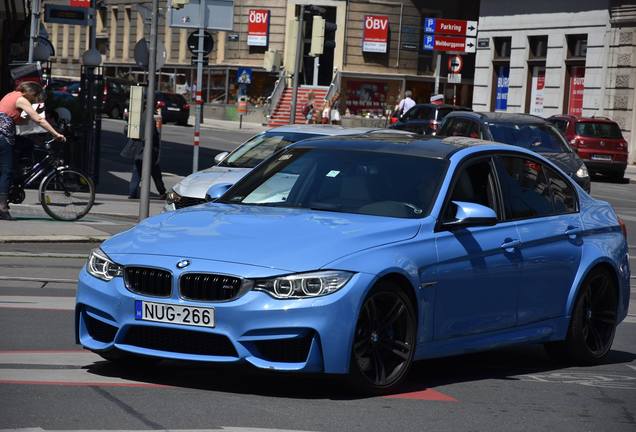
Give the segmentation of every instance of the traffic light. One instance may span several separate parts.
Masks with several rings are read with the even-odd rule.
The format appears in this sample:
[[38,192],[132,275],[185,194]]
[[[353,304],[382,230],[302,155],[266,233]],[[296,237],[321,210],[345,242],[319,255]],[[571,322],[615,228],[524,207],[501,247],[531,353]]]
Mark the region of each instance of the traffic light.
[[312,29],[311,44],[311,48],[309,54],[311,56],[318,56],[323,54],[324,43],[325,29],[325,19],[318,15],[314,15],[313,18]]
[[172,0],[172,8],[176,9],[180,9],[184,7],[185,5],[190,3],[190,0]]
[[332,22],[325,22],[324,39],[324,49],[331,50],[335,48],[336,44],[335,37],[335,33],[337,29],[337,24]]

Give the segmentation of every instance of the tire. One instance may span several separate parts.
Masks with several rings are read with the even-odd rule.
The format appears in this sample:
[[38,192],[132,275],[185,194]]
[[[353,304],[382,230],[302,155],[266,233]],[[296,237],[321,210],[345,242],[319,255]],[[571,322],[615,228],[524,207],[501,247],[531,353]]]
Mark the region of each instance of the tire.
[[559,361],[577,365],[591,365],[601,363],[610,351],[614,336],[617,323],[617,313],[618,301],[617,288],[609,271],[605,269],[596,269],[588,275],[582,285],[576,299],[566,339],[562,341],[545,344],[546,351],[553,358]]
[[614,171],[610,173],[610,177],[613,182],[622,183],[624,179],[625,174],[625,170],[620,170],[618,171]]
[[364,299],[356,325],[351,351],[349,381],[355,391],[365,394],[385,394],[395,390],[403,381],[407,375],[413,360],[416,338],[416,316],[414,306],[411,300],[401,287],[391,281],[379,282]]
[[181,120],[177,121],[177,125],[184,126],[188,126],[188,121],[186,118],[185,120]]
[[95,188],[91,179],[87,176],[79,171],[69,168],[63,168],[56,171],[43,179],[39,189],[41,205],[47,214],[54,219],[62,221],[72,221],[77,220],[85,216],[93,206],[95,197]]
[[109,114],[110,118],[117,119],[122,118],[122,112],[118,106],[113,106]]

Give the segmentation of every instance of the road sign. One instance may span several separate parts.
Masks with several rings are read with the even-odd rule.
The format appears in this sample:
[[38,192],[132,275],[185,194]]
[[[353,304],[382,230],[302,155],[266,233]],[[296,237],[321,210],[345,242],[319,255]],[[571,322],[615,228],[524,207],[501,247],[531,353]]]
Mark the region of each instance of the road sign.
[[[202,23],[205,29],[229,31],[233,30],[234,18],[234,0],[190,0],[183,8],[177,9],[169,7],[169,17],[170,27],[179,28],[191,28],[198,29]],[[200,14],[201,1],[204,1],[205,14]]]
[[[149,43],[146,39],[142,38],[135,44],[134,51],[134,58],[137,65],[147,70],[149,63]],[[167,57],[165,48],[164,44],[160,41],[158,41],[156,51],[156,70],[161,69],[165,63]]]
[[464,36],[476,36],[477,32],[477,21],[472,21],[426,17],[424,25],[426,33],[431,33]]
[[469,38],[437,35],[425,34],[423,42],[423,46],[424,50],[463,52],[474,53],[476,44],[475,38]]
[[461,56],[457,55],[453,56],[450,56],[448,60],[448,70],[453,74],[458,74],[461,72],[463,65],[463,60]]
[[[204,31],[203,47],[204,55],[208,55],[213,49],[214,45],[214,41],[212,36],[208,31]],[[187,41],[188,48],[192,54],[197,54],[198,46],[198,30],[190,34]]]
[[237,83],[240,84],[244,85],[248,85],[252,83],[252,68],[238,68],[237,73]]
[[447,76],[447,82],[453,84],[461,84],[461,74],[459,73],[449,73]]

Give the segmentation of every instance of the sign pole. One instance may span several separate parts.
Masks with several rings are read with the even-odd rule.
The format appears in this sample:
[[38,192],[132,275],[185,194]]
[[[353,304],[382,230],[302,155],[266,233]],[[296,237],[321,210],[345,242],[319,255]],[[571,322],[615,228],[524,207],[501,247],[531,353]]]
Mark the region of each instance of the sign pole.
[[149,60],[148,71],[148,84],[146,94],[146,108],[145,117],[143,161],[142,165],[141,182],[139,213],[139,222],[149,216],[149,198],[152,158],[152,149],[154,137],[155,86],[156,72],[157,48],[158,6],[159,0],[152,0],[152,13],[150,35]]
[[435,65],[435,76],[434,95],[440,94],[439,93],[440,76],[441,70],[441,54],[437,52],[434,53]]
[[206,0],[200,0],[199,9],[199,13],[200,21],[198,37],[196,84],[196,95],[195,99],[196,103],[195,118],[195,124],[193,144],[193,173],[198,171],[200,138],[200,134],[203,103],[202,98],[203,61],[204,47],[204,30],[206,11]]
[[303,58],[304,35],[303,28],[304,5],[300,5],[300,14],[298,24],[296,54],[293,79],[292,92],[292,97],[290,113],[290,124],[295,124],[296,116],[297,97],[299,77],[300,70]]
[[28,57],[28,64],[33,63],[34,50],[34,46],[37,36],[39,28],[38,28],[40,20],[40,0],[32,0],[31,5],[31,12],[30,35]]

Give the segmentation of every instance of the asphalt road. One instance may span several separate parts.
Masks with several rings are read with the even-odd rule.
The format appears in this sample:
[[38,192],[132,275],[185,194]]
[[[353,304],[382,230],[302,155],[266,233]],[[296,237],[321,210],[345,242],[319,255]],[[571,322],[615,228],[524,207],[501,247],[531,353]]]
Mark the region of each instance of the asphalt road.
[[[248,367],[217,367],[167,361],[152,369],[121,368],[75,346],[73,332],[73,281],[85,255],[95,244],[46,244],[0,244],[0,276],[24,280],[0,280],[0,429],[41,428],[45,430],[230,430],[238,432],[259,428],[300,431],[457,431],[461,430],[496,431],[527,430],[584,431],[636,431],[636,280],[632,279],[632,301],[628,320],[619,326],[611,355],[605,364],[593,367],[565,367],[551,362],[539,346],[520,347],[442,359],[418,362],[413,369],[407,385],[392,397],[359,398],[352,395],[333,377],[263,373]],[[630,244],[636,245],[636,184],[595,183],[592,188],[594,196],[610,201],[627,223]],[[636,248],[632,247],[632,269],[636,269]],[[48,254],[66,254],[65,258],[52,258]]]

